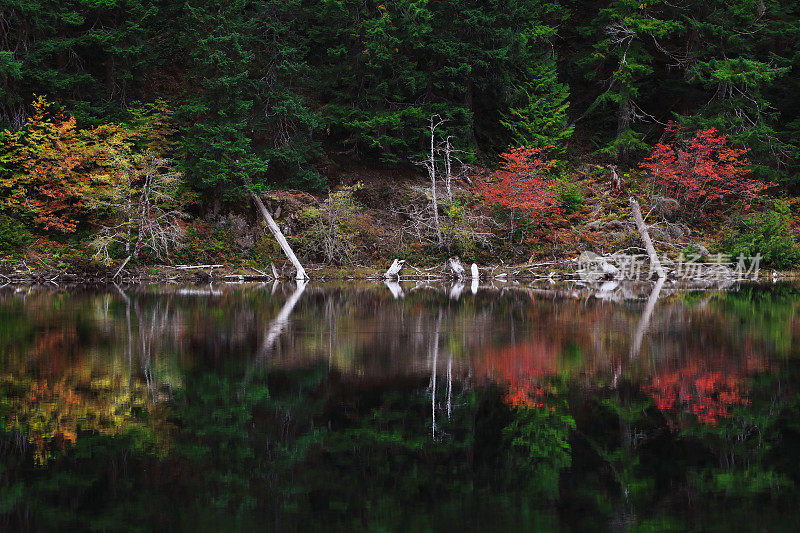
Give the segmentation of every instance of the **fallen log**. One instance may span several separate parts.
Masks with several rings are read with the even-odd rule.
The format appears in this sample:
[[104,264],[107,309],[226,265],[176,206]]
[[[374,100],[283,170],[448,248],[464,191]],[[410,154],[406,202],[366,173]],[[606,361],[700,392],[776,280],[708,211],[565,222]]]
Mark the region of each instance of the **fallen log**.
[[177,265],[173,268],[180,270],[206,269],[222,268],[225,265],[221,264],[207,264],[203,265]]

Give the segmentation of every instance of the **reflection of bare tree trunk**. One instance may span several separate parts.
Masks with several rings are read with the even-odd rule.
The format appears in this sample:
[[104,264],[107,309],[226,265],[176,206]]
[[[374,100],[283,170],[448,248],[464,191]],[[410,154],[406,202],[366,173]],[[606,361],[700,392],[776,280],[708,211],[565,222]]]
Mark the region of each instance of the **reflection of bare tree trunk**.
[[631,344],[630,358],[638,358],[640,354],[643,338],[649,326],[650,321],[661,290],[664,284],[665,278],[662,277],[657,280],[649,297],[644,311],[639,321]]
[[243,379],[243,387],[246,387],[252,378],[253,373],[256,367],[263,363],[270,351],[288,323],[291,313],[305,290],[307,283],[305,280],[298,279],[296,288],[292,295],[287,299],[277,316],[271,321],[266,333],[252,364],[248,369]]
[[158,386],[154,371],[154,359],[160,349],[160,342],[164,335],[173,325],[170,318],[169,301],[163,307],[161,299],[154,305],[149,318],[140,308],[138,299],[133,301],[133,309],[137,322],[138,354],[144,374],[147,388],[154,403],[158,401]]
[[385,282],[386,287],[389,289],[392,295],[395,300],[404,298],[404,293],[401,287],[398,282],[394,280],[386,279]]
[[436,391],[437,371],[440,333],[442,318],[442,311],[440,309],[434,334],[433,347],[432,375],[431,384],[432,428],[432,436],[435,441],[436,435]]
[[270,324],[265,335],[256,357],[256,363],[261,363],[270,351],[288,323],[288,320],[294,308],[305,290],[307,283],[305,280],[298,279],[296,288],[292,295],[286,301],[278,314]]
[[130,386],[133,380],[132,367],[132,339],[131,316],[131,303],[130,299],[124,291],[114,282],[114,286],[125,301],[126,307],[126,317],[127,339],[127,353],[129,365],[129,377],[128,381]]
[[451,417],[452,407],[452,353],[451,353],[448,361],[447,378],[448,382],[447,397],[447,411],[448,421]]
[[331,297],[328,297],[326,305],[326,313],[328,320],[328,331],[329,337],[328,341],[329,355],[328,368],[330,372],[332,367],[333,349],[334,328],[335,328],[334,322],[333,301]]
[[458,280],[451,288],[449,293],[449,297],[451,300],[458,301],[460,298],[465,287],[464,281]]

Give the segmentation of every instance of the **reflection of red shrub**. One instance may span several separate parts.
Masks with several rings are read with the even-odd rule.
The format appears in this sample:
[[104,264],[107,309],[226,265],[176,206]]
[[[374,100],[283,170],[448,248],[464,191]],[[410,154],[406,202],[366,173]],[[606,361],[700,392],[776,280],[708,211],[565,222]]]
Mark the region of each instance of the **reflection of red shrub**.
[[535,383],[545,377],[554,375],[558,373],[558,360],[559,348],[555,345],[549,343],[542,339],[535,339],[522,343],[504,347],[498,350],[490,349],[485,352],[478,363],[478,369],[479,375],[483,375],[497,382],[508,385],[508,393],[504,401],[514,407],[542,407],[544,399],[549,390]]
[[715,425],[719,419],[728,416],[728,410],[733,406],[747,404],[746,393],[741,378],[717,371],[702,371],[693,364],[685,368],[655,377],[644,388],[653,398],[658,409],[662,411],[678,411],[687,405],[702,423]]
[[518,408],[540,408],[544,406],[544,400],[546,393],[545,389],[531,383],[527,383],[517,386],[509,386],[509,391],[507,395],[504,399],[504,402],[513,407]]

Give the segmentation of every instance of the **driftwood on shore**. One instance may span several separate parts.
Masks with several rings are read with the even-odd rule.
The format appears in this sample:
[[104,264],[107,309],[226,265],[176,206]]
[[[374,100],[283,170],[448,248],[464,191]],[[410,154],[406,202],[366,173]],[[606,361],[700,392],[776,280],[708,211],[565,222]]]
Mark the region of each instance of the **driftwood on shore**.
[[405,261],[403,260],[394,259],[388,270],[384,273],[383,277],[388,280],[398,280],[400,273]]
[[[470,287],[478,283],[507,283],[538,280],[591,282],[614,281],[645,281],[655,272],[658,278],[673,281],[697,281],[758,279],[758,268],[746,267],[741,263],[725,262],[718,256],[716,261],[701,262],[694,260],[660,258],[657,268],[651,265],[651,255],[640,249],[628,249],[617,253],[602,255],[586,252],[579,257],[513,265],[502,264],[480,267],[472,262],[468,271],[458,257],[452,257],[446,262],[426,267],[419,267],[400,259],[394,259],[384,274],[348,274],[346,270],[329,271],[324,265],[309,266],[313,278],[324,282],[328,278],[353,280],[360,279],[383,279],[396,282],[407,281],[436,282],[456,280],[466,283],[467,278],[471,280]],[[105,266],[91,262],[63,268],[58,268],[41,263],[33,266],[24,261],[0,261],[0,285],[99,285],[115,283],[206,283],[214,281],[237,283],[256,281],[274,281],[293,277],[288,264],[282,269],[271,263],[268,271],[251,268],[234,268],[221,264],[133,266],[126,260],[117,265]],[[778,276],[770,271],[772,281],[778,280]],[[308,279],[305,268],[302,279]]]

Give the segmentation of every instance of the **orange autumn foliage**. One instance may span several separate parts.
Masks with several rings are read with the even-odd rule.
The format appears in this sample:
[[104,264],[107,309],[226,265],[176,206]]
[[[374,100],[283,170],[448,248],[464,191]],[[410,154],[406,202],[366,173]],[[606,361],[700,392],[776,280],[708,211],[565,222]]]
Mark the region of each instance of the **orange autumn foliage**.
[[75,232],[91,186],[88,174],[82,171],[82,167],[93,157],[91,143],[77,126],[74,117],[68,116],[40,97],[33,102],[34,112],[22,128],[15,132],[5,131],[3,152],[0,158],[0,190],[3,210],[8,211],[17,216],[30,217],[34,223],[43,229],[61,232]]
[[557,181],[547,173],[551,168],[551,163],[545,160],[543,152],[547,148],[518,147],[500,155],[502,162],[501,168],[485,180],[478,182],[477,191],[483,198],[486,204],[499,206],[533,215],[545,211],[551,211],[559,209]]

